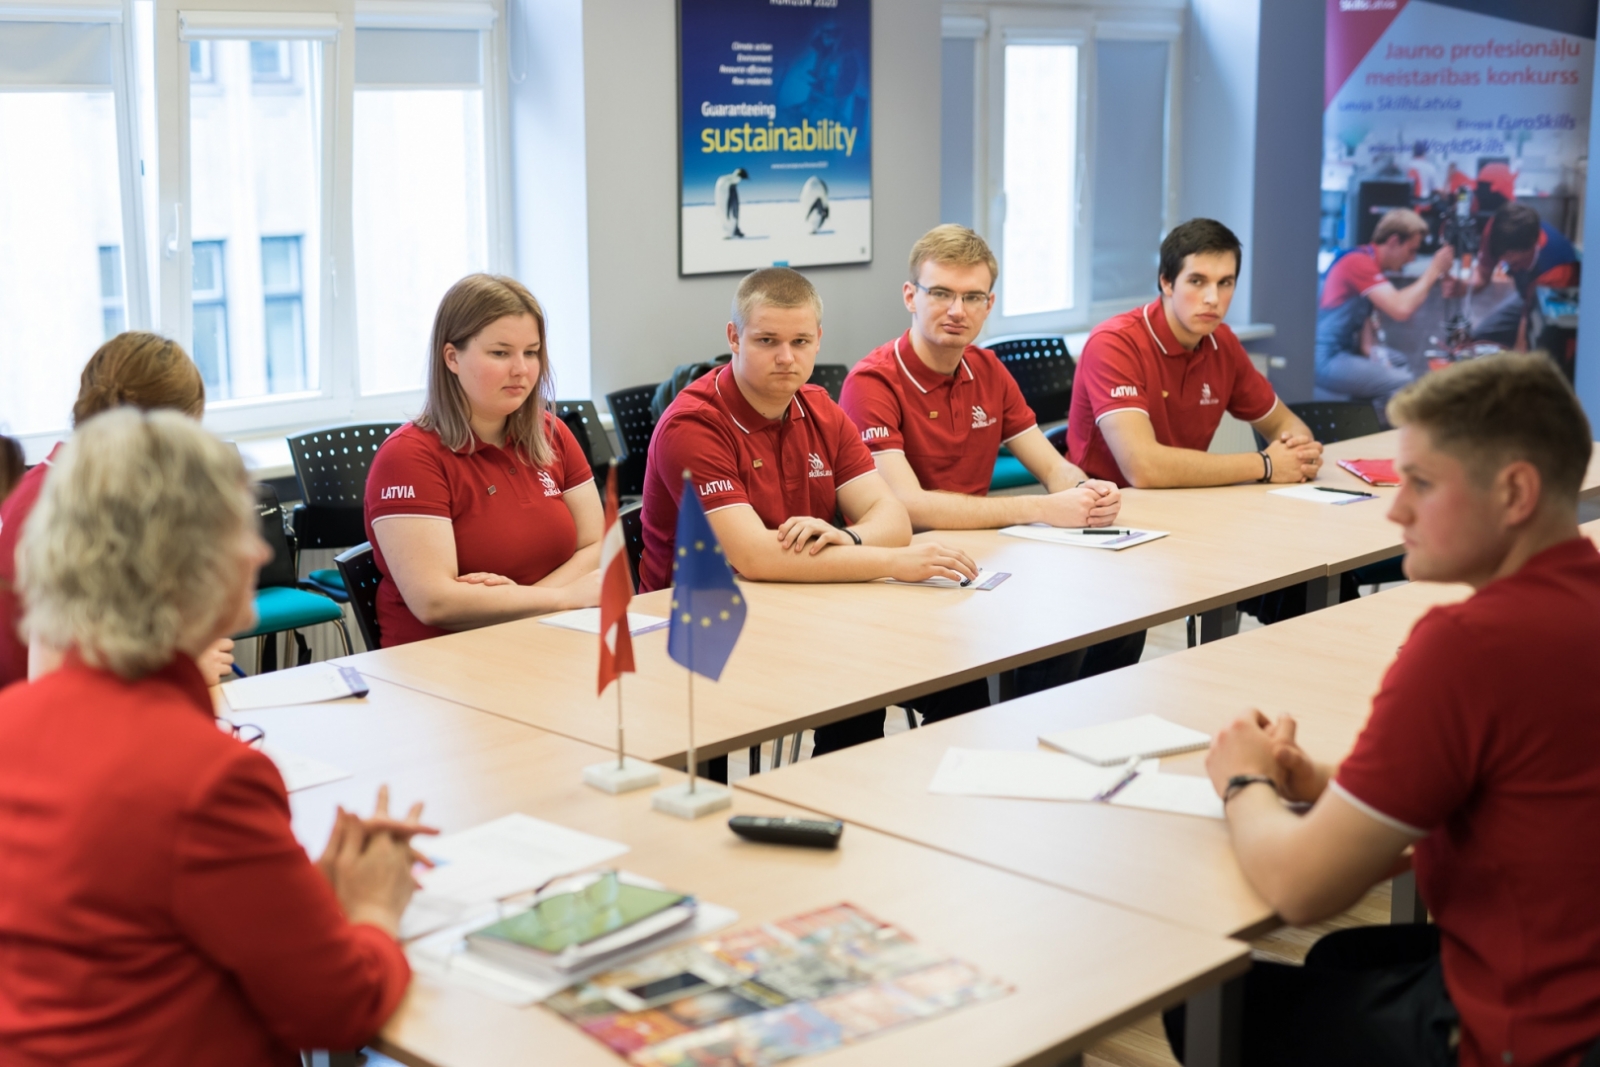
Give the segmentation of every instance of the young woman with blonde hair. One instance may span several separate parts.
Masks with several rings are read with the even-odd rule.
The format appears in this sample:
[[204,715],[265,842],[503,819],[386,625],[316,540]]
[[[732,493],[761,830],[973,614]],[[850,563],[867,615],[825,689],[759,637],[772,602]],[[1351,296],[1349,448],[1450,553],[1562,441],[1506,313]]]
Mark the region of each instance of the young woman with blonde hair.
[[426,401],[422,414],[390,436],[377,453],[368,477],[365,501],[367,529],[382,578],[376,598],[383,645],[388,646],[546,612],[596,605],[599,596],[598,555],[603,511],[584,452],[565,424],[547,410],[550,382],[544,311],[535,297],[515,279],[476,273],[460,280],[445,294],[434,320]]

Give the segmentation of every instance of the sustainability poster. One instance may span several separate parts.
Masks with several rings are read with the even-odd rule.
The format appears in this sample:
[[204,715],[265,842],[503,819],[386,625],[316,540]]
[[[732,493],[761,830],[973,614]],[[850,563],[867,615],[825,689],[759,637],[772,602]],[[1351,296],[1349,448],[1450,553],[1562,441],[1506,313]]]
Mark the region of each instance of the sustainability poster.
[[798,267],[871,261],[870,0],[679,0],[680,182],[680,272],[684,275],[745,271],[775,265]]

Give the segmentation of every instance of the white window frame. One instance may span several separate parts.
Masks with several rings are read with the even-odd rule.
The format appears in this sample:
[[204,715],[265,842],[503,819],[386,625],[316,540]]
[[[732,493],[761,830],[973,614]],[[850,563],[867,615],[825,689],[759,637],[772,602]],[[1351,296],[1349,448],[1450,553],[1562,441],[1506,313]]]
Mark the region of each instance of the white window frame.
[[950,3],[943,7],[942,36],[946,39],[970,39],[976,48],[975,107],[974,222],[1000,261],[1004,263],[1004,48],[1009,43],[1077,44],[1078,48],[1078,127],[1072,309],[1028,315],[1003,316],[1003,297],[998,300],[984,330],[984,338],[1020,334],[1051,334],[1082,330],[1128,308],[1125,298],[1091,303],[1094,202],[1092,155],[1097,149],[1099,132],[1094,121],[1095,43],[1099,40],[1163,40],[1169,42],[1165,124],[1166,154],[1162,234],[1178,222],[1178,176],[1182,34],[1186,0],[1144,0],[1138,8],[1116,0],[1083,0],[1077,3],[1031,6],[977,3]]
[[160,328],[187,346],[192,342],[193,320],[189,145],[189,41],[224,39],[314,40],[322,43],[320,138],[322,263],[302,262],[302,291],[321,286],[317,390],[208,403],[205,424],[220,435],[265,435],[342,422],[406,417],[422,407],[423,390],[362,396],[359,377],[352,217],[355,29],[366,28],[469,29],[480,32],[485,110],[485,164],[489,270],[504,273],[512,268],[509,129],[503,8],[504,0],[228,0],[155,0],[155,81],[160,170]]
[[[128,330],[152,329],[150,292],[145,264],[145,232],[141,193],[138,115],[132,96],[135,45],[131,0],[98,3],[76,0],[29,0],[25,3],[0,2],[0,22],[101,23],[109,28],[112,65],[112,86],[116,131],[122,235],[124,321]],[[41,457],[64,436],[71,416],[62,412],[63,429],[17,436],[31,462]],[[62,85],[46,87],[46,91],[84,89],[104,91],[105,85],[85,86]],[[28,87],[11,87],[6,92],[28,92]],[[84,362],[92,353],[83,353]]]

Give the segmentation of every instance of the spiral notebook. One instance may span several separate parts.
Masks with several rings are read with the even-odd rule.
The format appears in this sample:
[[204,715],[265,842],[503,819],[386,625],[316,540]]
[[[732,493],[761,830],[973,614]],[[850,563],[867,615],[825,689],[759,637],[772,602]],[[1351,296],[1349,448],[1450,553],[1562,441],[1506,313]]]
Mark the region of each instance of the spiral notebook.
[[1364,459],[1346,460],[1342,459],[1337,461],[1339,467],[1353,474],[1368,484],[1383,487],[1396,486],[1400,484],[1393,460],[1381,459]]
[[1136,756],[1142,759],[1163,757],[1207,748],[1211,740],[1209,735],[1169,721],[1155,715],[1142,715],[1135,718],[1041,735],[1039,740],[1049,746],[1096,765],[1107,766],[1122,763]]

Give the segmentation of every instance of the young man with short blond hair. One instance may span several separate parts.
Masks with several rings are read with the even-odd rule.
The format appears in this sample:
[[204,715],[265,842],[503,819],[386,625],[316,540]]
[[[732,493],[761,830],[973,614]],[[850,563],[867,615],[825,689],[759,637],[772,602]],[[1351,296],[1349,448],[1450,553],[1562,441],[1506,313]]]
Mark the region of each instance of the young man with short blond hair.
[[[1207,758],[1207,771],[1222,798],[1239,864],[1248,880],[1285,921],[1303,926],[1338,914],[1408,862],[1434,925],[1346,929],[1313,946],[1304,968],[1257,963],[1245,980],[1243,1062],[1247,1065],[1458,1064],[1464,1067],[1573,1067],[1590,1048],[1600,1057],[1600,856],[1594,829],[1600,822],[1600,723],[1594,700],[1600,687],[1600,551],[1578,531],[1577,498],[1591,458],[1591,429],[1571,389],[1547,356],[1505,354],[1462,364],[1428,376],[1396,396],[1388,411],[1399,428],[1399,486],[1388,515],[1404,532],[1406,573],[1412,580],[1468,583],[1476,592],[1463,602],[1432,609],[1415,624],[1387,673],[1353,751],[1338,766],[1315,762],[1296,744],[1294,720],[1249,713],[1221,731]],[[1168,1020],[1175,1047],[1183,1045],[1176,1012]],[[1282,801],[1311,802],[1309,814],[1296,815]]]

